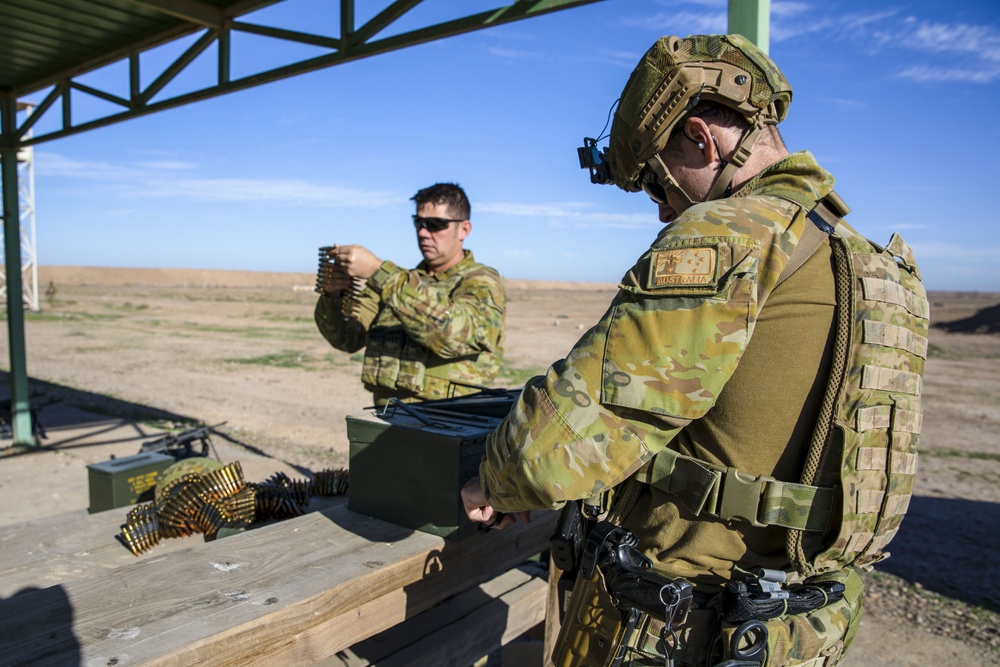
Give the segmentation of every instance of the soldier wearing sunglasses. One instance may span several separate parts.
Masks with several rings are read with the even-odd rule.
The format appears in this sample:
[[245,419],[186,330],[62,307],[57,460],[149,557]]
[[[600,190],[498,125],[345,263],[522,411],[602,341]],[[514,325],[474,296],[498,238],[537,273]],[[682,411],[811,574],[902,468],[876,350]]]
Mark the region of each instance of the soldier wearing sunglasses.
[[471,230],[470,205],[465,192],[456,184],[440,183],[421,190],[411,198],[417,205],[412,220],[423,261],[410,271],[382,259],[361,245],[336,245],[323,249],[327,271],[322,270],[317,289],[321,294],[315,309],[315,320],[322,335],[336,348],[350,353],[365,348],[362,381],[379,405],[394,397],[405,401],[437,399],[474,392],[476,386],[488,386],[497,374],[503,347],[506,297],[503,280],[493,268],[476,262],[471,251],[462,247]]

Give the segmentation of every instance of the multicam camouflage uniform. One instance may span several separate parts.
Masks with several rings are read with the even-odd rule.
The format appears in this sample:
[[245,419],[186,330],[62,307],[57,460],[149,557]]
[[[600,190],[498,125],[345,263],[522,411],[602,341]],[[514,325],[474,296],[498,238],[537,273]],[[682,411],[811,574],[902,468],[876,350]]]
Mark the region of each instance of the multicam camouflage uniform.
[[[489,503],[500,512],[560,507],[565,501],[592,497],[648,473],[648,461],[665,449],[754,476],[765,475],[792,482],[799,481],[835,359],[834,327],[837,305],[831,245],[827,239],[778,289],[774,288],[808,225],[807,213],[832,190],[833,178],[807,153],[795,153],[771,165],[731,197],[692,206],[667,227],[623,279],[610,309],[561,362],[527,384],[515,408],[489,439],[480,474]],[[647,480],[624,487],[632,507],[621,519],[659,572],[691,580],[702,594],[716,593],[738,568],[793,570],[786,551],[787,528],[734,523],[703,515],[676,501],[684,489],[668,494]],[[845,601],[807,619],[798,616],[772,629],[769,665],[802,664],[823,651],[828,657],[812,664],[834,664],[856,629],[860,614],[861,579],[853,568],[834,569],[836,564],[824,570],[847,586]],[[614,608],[596,597],[582,619],[566,619],[588,627],[563,646],[555,664],[573,664],[601,653],[621,619]],[[706,639],[716,618],[703,618],[702,627],[692,622],[681,640],[690,652],[675,656],[679,665],[711,664]],[[844,222],[838,230],[867,244]]]
[[361,380],[379,404],[392,397],[404,399],[437,399],[476,391],[450,382],[486,386],[497,375],[504,342],[505,290],[502,279],[494,269],[476,262],[470,250],[464,250],[464,259],[445,272],[429,275],[423,262],[415,269],[407,271],[386,260],[369,279],[363,291],[351,297],[350,317],[344,315],[343,295],[324,295],[319,298],[315,311],[315,319],[320,332],[337,349],[352,353],[366,346]]

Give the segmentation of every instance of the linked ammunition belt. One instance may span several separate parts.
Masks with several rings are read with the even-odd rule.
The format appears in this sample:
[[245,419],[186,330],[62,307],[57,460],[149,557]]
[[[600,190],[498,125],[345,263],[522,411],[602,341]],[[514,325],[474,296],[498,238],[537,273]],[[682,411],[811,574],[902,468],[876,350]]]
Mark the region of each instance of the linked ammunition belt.
[[[321,294],[329,294],[334,292],[332,285],[336,279],[338,271],[336,263],[331,256],[333,246],[323,246],[318,249],[318,264],[316,284],[314,291]],[[364,288],[367,282],[365,278],[353,277],[351,287],[340,291],[342,316],[359,319],[359,307],[357,298]]]
[[346,469],[332,470],[328,469],[315,473],[312,479],[293,480],[280,471],[262,483],[246,483],[240,463],[236,461],[204,475],[195,472],[184,475],[172,481],[157,494],[158,501],[138,505],[131,510],[121,530],[121,538],[135,555],[148,551],[163,538],[186,536],[202,532],[208,537],[215,537],[222,528],[245,528],[255,523],[273,519],[282,519],[302,515],[312,496],[333,496],[346,494],[348,490],[348,473]]

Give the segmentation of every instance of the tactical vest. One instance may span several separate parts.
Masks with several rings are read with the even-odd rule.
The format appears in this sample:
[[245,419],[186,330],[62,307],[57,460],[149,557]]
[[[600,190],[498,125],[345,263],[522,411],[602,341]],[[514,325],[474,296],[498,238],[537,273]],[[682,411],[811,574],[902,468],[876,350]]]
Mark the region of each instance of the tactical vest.
[[911,248],[895,233],[886,247],[880,247],[858,234],[842,218],[849,210],[833,192],[807,215],[812,222],[777,284],[803,264],[828,234],[833,252],[837,298],[833,366],[801,478],[795,482],[754,475],[701,461],[664,448],[638,474],[636,478],[672,495],[694,513],[729,521],[744,521],[756,526],[782,526],[790,529],[786,548],[792,566],[803,578],[849,566],[867,569],[887,556],[883,550],[895,534],[906,511],[914,481],[921,417],[920,394],[927,349],[929,306]]
[[[863,238],[842,219],[849,209],[832,191],[807,214],[811,221],[775,287],[801,266],[828,237],[831,245],[835,274],[836,303],[833,366],[799,481],[757,476],[683,455],[669,449],[662,450],[630,479],[662,490],[697,516],[729,522],[747,522],[754,526],[782,526],[789,529],[786,547],[793,574],[805,581],[835,580],[847,586],[843,600],[805,615],[791,615],[768,621],[767,667],[836,665],[850,644],[860,621],[862,583],[858,573],[889,555],[883,550],[894,536],[907,509],[915,477],[917,444],[921,423],[920,393],[927,348],[929,306],[912,251],[896,233],[884,248]],[[600,664],[614,643],[594,639],[615,636],[614,608],[609,606],[600,573],[589,581],[578,579],[555,657],[556,665]],[[733,631],[712,612],[699,623],[690,623],[680,634],[680,644],[692,642],[685,664],[714,664]],[[646,664],[662,651],[663,623],[645,615],[629,643],[627,664]],[[633,483],[623,489],[609,518],[616,523],[626,516],[638,490]]]

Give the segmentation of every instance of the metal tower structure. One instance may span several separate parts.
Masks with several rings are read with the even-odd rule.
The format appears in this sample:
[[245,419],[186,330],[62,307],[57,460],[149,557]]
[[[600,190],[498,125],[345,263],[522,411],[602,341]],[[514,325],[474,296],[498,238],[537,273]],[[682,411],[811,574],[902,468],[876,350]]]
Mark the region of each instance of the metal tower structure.
[[769,30],[770,0],[729,0],[728,7],[728,33],[733,34],[741,34],[752,42],[766,54],[769,53]]
[[[21,276],[23,303],[30,311],[39,311],[39,293],[38,289],[34,169],[33,146],[24,146],[17,153],[17,174],[18,214],[20,232]],[[8,297],[7,287],[8,283],[4,267],[0,266],[0,300],[5,301]],[[18,111],[30,116],[35,107],[31,104],[19,102],[17,106]],[[0,235],[0,254],[5,252],[5,239]]]

